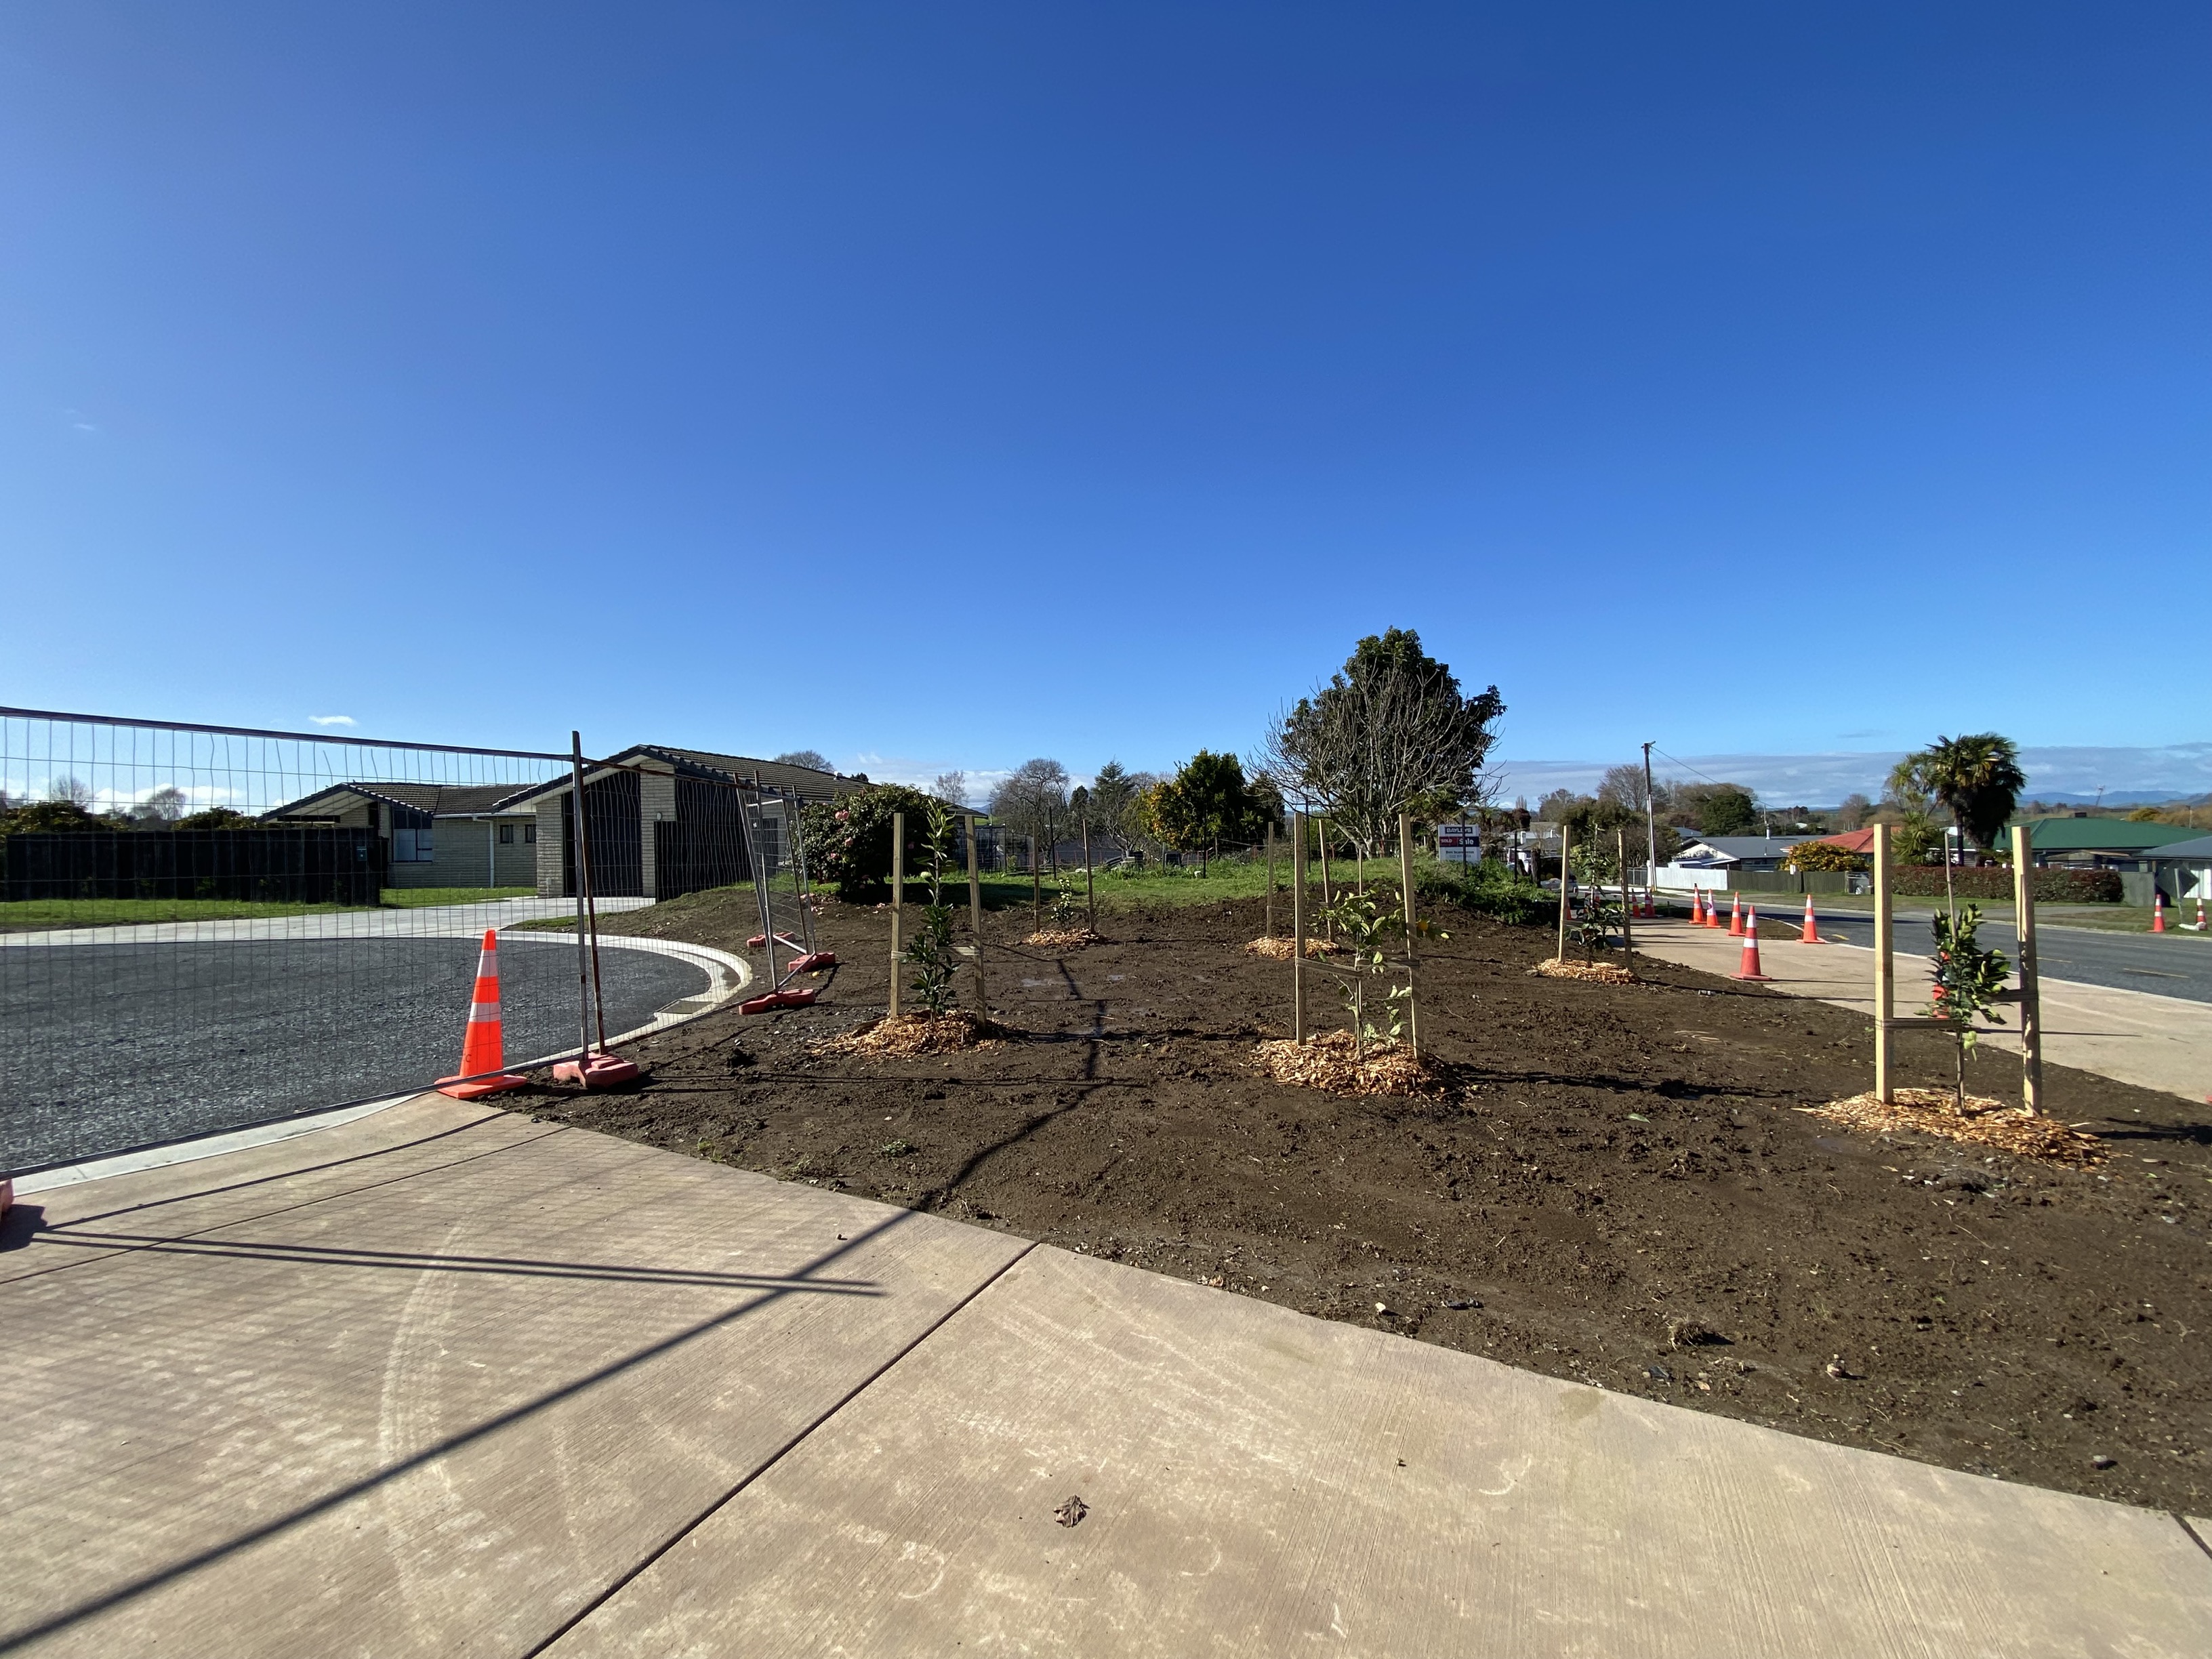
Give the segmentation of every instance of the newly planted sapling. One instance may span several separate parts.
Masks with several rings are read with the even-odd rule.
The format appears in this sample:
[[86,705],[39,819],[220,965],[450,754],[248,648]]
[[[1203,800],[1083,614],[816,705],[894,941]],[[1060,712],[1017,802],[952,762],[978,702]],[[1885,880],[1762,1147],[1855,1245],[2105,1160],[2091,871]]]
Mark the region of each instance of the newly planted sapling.
[[2002,952],[1981,946],[1976,936],[1981,915],[1978,905],[1963,905],[1955,917],[1938,913],[1932,923],[1936,949],[1931,1000],[1925,1012],[1942,1022],[1954,1039],[1955,1082],[1954,1100],[1962,1111],[1965,1099],[1964,1073],[1966,1059],[1978,1045],[1977,1020],[2002,1023],[1994,1008],[2009,972],[2009,963]]
[[902,953],[903,961],[915,971],[910,988],[927,1013],[933,1017],[946,1012],[951,1000],[951,981],[958,963],[952,942],[952,908],[943,902],[943,882],[950,857],[951,816],[942,802],[931,800],[923,811],[927,829],[924,844],[930,861],[927,881],[929,896],[915,933]]
[[1055,888],[1049,913],[1050,922],[1055,929],[1072,931],[1084,911],[1083,902],[1071,875],[1064,872],[1054,876]]
[[1625,908],[1618,898],[1607,895],[1606,887],[1620,884],[1620,873],[1617,856],[1601,842],[1577,843],[1572,849],[1571,860],[1577,891],[1569,935],[1584,949],[1586,961],[1595,962],[1597,953],[1606,949],[1610,933],[1625,925]]
[[[1413,994],[1413,985],[1392,983],[1393,962],[1387,947],[1393,934],[1402,939],[1405,932],[1403,913],[1396,905],[1381,906],[1370,894],[1354,886],[1342,890],[1322,915],[1334,924],[1337,941],[1345,951],[1345,960],[1338,967],[1339,989],[1351,1022],[1357,1054],[1364,1058],[1370,1044],[1395,1044],[1404,1038],[1406,1012]],[[1370,1008],[1384,1020],[1380,1028],[1369,1018]],[[1431,936],[1446,939],[1450,936],[1437,929]]]

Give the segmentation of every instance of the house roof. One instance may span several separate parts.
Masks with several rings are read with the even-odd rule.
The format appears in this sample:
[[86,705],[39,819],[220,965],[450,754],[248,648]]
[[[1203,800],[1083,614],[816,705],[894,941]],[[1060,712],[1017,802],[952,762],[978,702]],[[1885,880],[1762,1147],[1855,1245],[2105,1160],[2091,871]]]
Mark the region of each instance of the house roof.
[[2087,851],[2132,854],[2199,837],[2203,832],[2182,826],[2116,818],[2063,817],[2030,820],[2031,846],[2035,852]]
[[534,786],[509,783],[493,785],[428,785],[377,781],[349,781],[332,786],[264,815],[270,817],[322,817],[343,809],[334,797],[349,794],[439,816],[476,816],[499,811],[532,791]]
[[1729,862],[1766,858],[1781,859],[1791,847],[1816,838],[1808,835],[1781,836],[1703,836],[1686,846],[1678,856],[1678,861],[1698,852],[1709,852]]
[[2160,860],[2173,860],[2194,862],[2200,860],[2212,861],[2212,835],[2199,835],[2193,839],[2161,844],[2148,850],[2145,856]]
[[1824,843],[1835,845],[1846,851],[1857,854],[1870,854],[1875,835],[1875,829],[1869,827],[1864,829],[1814,838]]
[[[605,759],[617,764],[654,758],[669,763],[680,774],[732,782],[759,783],[804,800],[823,800],[854,793],[866,787],[866,777],[849,777],[814,769],[756,758],[656,744],[635,744]],[[570,787],[569,778],[556,778],[518,793],[516,799],[556,793]],[[598,763],[586,761],[587,772]]]

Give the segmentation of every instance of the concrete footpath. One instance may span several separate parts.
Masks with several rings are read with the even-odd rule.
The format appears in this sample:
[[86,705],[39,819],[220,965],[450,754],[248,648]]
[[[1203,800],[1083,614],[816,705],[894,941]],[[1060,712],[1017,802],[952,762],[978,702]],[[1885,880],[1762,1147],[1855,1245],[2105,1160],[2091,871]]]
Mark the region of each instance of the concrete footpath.
[[1235,1654],[1749,1656],[2203,1655],[2212,1651],[2212,1524],[1957,1474],[1548,1378],[937,1218],[430,1097],[316,1133],[221,1156],[27,1194],[0,1231],[0,1378],[8,1503],[0,1508],[0,1651],[109,1656]]
[[[2198,1001],[2059,979],[2046,974],[2040,980],[2045,1060],[2201,1103],[2212,1096],[2212,1006]],[[1873,948],[1832,940],[1807,946],[1797,939],[1799,917],[1795,914],[1761,917],[1760,962],[1773,990],[1814,997],[1869,1016],[1875,1013]],[[1636,949],[1677,964],[1724,975],[1738,970],[1743,943],[1722,928],[1706,929],[1672,917],[1633,922]],[[1928,1003],[1933,958],[1896,951],[1895,1014],[1919,1015]],[[1999,1008],[2008,1029],[1982,1039],[1992,1049],[2018,1055],[2017,1009]],[[1786,923],[1788,937],[1771,936]]]

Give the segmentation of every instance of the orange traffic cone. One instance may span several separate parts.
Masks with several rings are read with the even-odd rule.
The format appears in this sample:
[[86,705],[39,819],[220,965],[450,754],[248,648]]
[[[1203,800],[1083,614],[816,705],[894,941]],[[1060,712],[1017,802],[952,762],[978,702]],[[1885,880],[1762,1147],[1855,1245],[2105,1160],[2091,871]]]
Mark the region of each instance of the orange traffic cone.
[[2197,902],[2197,920],[2190,930],[2202,933],[2207,931],[2205,904],[2203,898],[2200,896]]
[[2151,930],[2152,933],[2162,933],[2166,932],[2163,905],[2163,895],[2161,890],[2154,890],[2154,917]]
[[1741,893],[1732,895],[1731,915],[1728,931],[1730,937],[1740,937],[1743,934],[1742,903]]
[[484,933],[458,1076],[438,1080],[438,1091],[455,1098],[467,1099],[528,1085],[526,1076],[503,1073],[502,1028],[495,929]]
[[1721,927],[1717,913],[1717,900],[1709,890],[1705,895],[1705,921],[1704,925],[1708,928],[1717,929]]
[[1808,894],[1806,900],[1801,939],[1800,943],[1817,943],[1821,942],[1817,934],[1813,897]]
[[1742,935],[1744,941],[1740,969],[1732,977],[1745,981],[1767,981],[1761,969],[1756,928],[1757,925],[1756,908],[1754,903],[1750,908]]

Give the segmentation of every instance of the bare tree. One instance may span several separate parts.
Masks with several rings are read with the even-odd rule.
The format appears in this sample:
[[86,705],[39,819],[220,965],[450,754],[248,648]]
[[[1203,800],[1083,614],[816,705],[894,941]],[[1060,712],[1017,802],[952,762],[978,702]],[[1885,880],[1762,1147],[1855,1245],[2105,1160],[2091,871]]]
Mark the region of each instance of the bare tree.
[[90,811],[97,799],[96,793],[89,784],[72,775],[62,775],[49,778],[46,788],[46,799],[51,801],[69,803],[86,811]]
[[1449,668],[1423,653],[1417,634],[1395,629],[1360,641],[1345,669],[1273,722],[1255,757],[1254,770],[1272,781],[1287,800],[1323,813],[1370,857],[1395,842],[1401,812],[1441,817],[1480,804],[1487,792],[1482,775],[1504,706],[1494,685],[1473,698],[1464,696]]
[[990,817],[1018,834],[1035,837],[1040,855],[1050,855],[1069,820],[1068,774],[1059,761],[1036,757],[1018,767],[994,792],[988,805]]
[[835,769],[829,759],[819,751],[810,749],[800,749],[780,754],[774,757],[775,763],[797,766],[834,774]]
[[1836,811],[1835,820],[1839,830],[1848,831],[1865,828],[1874,810],[1874,805],[1864,793],[1854,792],[1844,798]]
[[174,786],[167,786],[153,791],[137,803],[131,812],[132,817],[149,827],[160,827],[173,823],[183,816],[187,803],[184,793]]
[[1620,807],[1633,815],[1644,815],[1648,805],[1662,815],[1671,809],[1674,788],[1671,780],[1655,780],[1647,796],[1644,767],[1639,763],[1628,763],[1607,769],[1596,791],[1597,800]]
[[927,792],[953,806],[965,807],[969,802],[969,787],[967,775],[963,769],[952,769],[937,775]]

